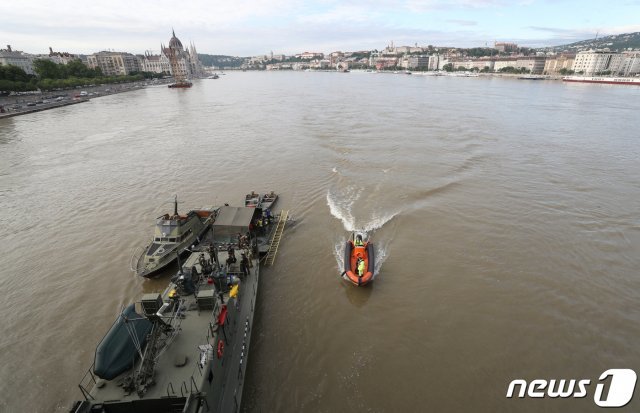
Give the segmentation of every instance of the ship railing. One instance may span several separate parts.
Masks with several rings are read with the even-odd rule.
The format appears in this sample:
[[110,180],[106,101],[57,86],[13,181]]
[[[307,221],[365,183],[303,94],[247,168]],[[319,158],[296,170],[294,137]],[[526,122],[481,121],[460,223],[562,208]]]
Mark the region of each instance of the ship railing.
[[97,384],[97,379],[93,372],[95,363],[92,363],[91,367],[87,371],[83,377],[78,385],[86,401],[93,400],[95,399],[90,393],[91,389]]
[[132,255],[130,261],[130,267],[131,271],[136,272],[137,272],[137,266],[140,259],[142,255],[146,249],[146,247],[141,247],[139,246],[133,250]]
[[[183,381],[180,387],[180,396],[184,398],[184,397],[199,393],[201,393],[197,385],[193,376],[191,376],[189,385]],[[173,386],[172,382],[169,382],[167,386],[167,397],[178,397]]]

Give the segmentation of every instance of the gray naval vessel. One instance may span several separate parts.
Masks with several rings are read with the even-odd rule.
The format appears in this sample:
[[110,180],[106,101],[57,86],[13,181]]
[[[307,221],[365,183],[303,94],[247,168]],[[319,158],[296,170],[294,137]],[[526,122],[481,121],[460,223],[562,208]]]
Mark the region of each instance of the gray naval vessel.
[[254,225],[263,212],[259,208],[222,206],[217,209],[217,216],[209,236],[196,246],[162,293],[145,294],[140,301],[125,308],[97,347],[94,362],[78,385],[84,398],[74,403],[70,413],[153,413],[174,412],[193,413],[216,412],[236,412],[240,409],[259,283],[260,261],[259,247],[284,229],[283,215],[274,216],[273,228],[258,231]]
[[177,195],[174,201],[174,211],[172,215],[166,214],[156,218],[156,223],[153,241],[143,249],[134,251],[131,261],[131,268],[138,275],[145,277],[153,276],[176,260],[178,255],[182,254],[191,246],[199,241],[215,218],[216,209],[212,207],[205,207],[189,211],[186,215],[179,215]]

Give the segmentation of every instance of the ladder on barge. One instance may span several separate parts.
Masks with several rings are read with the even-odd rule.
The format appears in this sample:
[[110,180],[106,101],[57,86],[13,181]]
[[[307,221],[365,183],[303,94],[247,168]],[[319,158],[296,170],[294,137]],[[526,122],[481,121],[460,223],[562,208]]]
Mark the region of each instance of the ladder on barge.
[[289,210],[284,210],[280,212],[278,221],[271,240],[269,249],[265,258],[265,265],[270,267],[274,263],[278,249],[279,244],[285,227],[286,222],[288,218]]

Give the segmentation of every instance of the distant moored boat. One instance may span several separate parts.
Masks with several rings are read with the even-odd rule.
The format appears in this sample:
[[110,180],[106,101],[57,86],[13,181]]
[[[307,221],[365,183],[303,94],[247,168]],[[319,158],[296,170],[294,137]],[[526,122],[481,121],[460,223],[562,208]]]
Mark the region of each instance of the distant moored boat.
[[599,77],[577,76],[567,76],[562,78],[563,81],[568,82],[591,83],[609,84],[626,85],[635,85],[640,86],[640,77],[633,78],[631,77]]

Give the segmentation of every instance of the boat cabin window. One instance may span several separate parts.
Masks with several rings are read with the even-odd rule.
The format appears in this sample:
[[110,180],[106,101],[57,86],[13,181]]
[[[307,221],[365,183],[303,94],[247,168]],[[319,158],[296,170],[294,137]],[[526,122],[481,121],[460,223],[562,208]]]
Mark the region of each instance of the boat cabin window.
[[168,238],[168,241],[171,242],[176,242],[176,238]]
[[161,238],[159,237],[155,237],[154,240],[156,242],[160,242],[161,240]]
[[157,225],[158,228],[160,232],[165,234],[169,234],[174,231],[173,230],[177,228],[178,225],[173,221],[166,221],[161,224]]

